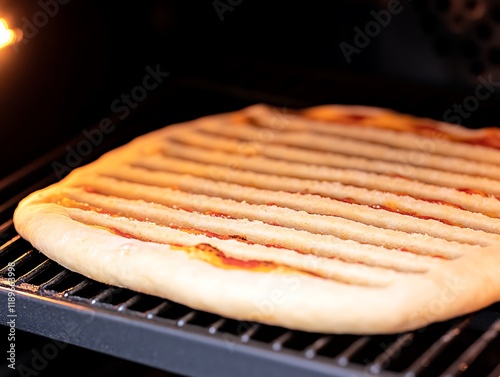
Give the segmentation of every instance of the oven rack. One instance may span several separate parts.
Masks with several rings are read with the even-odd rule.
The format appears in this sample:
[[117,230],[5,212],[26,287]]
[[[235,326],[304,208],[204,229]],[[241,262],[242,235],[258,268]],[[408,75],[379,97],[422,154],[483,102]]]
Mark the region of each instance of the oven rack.
[[[479,376],[498,377],[500,370],[500,302],[477,313],[402,334],[378,336],[329,335],[288,330],[283,328],[255,323],[237,321],[197,310],[163,299],[99,283],[66,269],[45,257],[16,233],[11,217],[0,226],[2,241],[0,248],[0,298],[6,303],[9,289],[7,274],[9,262],[15,262],[17,327],[22,330],[133,361],[167,371],[193,376],[318,376],[356,377],[375,376],[385,377],[450,376]],[[3,325],[7,322],[6,305],[2,305],[0,312]]]

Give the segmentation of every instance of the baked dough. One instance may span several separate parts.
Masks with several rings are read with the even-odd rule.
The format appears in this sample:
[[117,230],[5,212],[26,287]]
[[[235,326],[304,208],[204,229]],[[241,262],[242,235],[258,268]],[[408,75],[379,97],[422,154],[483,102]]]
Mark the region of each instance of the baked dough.
[[500,150],[495,147],[500,137],[499,129],[468,130],[461,127],[400,114],[387,110],[355,106],[323,106],[293,112],[281,111],[261,104],[231,113],[212,116],[165,128],[141,137],[76,170],[60,182],[27,196],[19,205],[13,219],[18,232],[44,254],[69,269],[96,280],[173,300],[188,306],[241,320],[256,321],[300,330],[331,333],[374,334],[406,331],[477,310],[500,300]]

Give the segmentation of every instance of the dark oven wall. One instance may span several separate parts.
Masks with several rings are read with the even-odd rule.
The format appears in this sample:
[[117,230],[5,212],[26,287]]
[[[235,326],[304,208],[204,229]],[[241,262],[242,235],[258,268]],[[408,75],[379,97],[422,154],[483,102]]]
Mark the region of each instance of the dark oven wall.
[[[253,102],[264,101],[282,105],[295,106],[329,102],[360,103],[390,107],[440,119],[455,101],[461,102],[477,84],[469,76],[458,74],[452,62],[464,58],[446,51],[436,40],[436,31],[445,28],[434,13],[434,2],[365,1],[307,2],[228,0],[187,1],[175,0],[150,0],[138,2],[65,0],[2,0],[0,4],[0,17],[24,32],[24,41],[0,50],[1,178],[46,152],[91,128],[105,117],[112,116],[115,123],[126,122],[139,114],[156,113],[154,128],[165,122],[182,120],[168,117],[168,109],[184,105],[187,118],[230,109]],[[255,94],[240,102],[228,104],[215,100],[209,101],[176,95],[179,89],[194,81],[209,91],[218,88],[222,90],[244,89]],[[493,123],[494,95],[470,117],[461,117],[463,122],[470,125]],[[479,68],[475,74],[488,74]]]

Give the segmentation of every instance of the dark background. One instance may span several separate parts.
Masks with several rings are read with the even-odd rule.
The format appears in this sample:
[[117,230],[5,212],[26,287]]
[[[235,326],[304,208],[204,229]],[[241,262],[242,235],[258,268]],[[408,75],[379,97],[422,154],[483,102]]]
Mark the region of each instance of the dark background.
[[[113,114],[110,108],[112,102],[142,82],[147,66],[169,72],[170,76],[131,113],[137,114],[162,109],[167,113],[179,107],[192,110],[185,118],[239,106],[206,101],[203,105],[191,98],[185,83],[194,83],[208,90],[216,85],[230,93],[243,88],[262,95],[249,98],[247,102],[272,101],[279,94],[291,106],[331,102],[364,104],[390,107],[416,114],[442,119],[442,113],[457,101],[472,93],[478,74],[487,74],[471,43],[449,34],[439,17],[450,9],[449,1],[424,1],[402,2],[403,12],[393,16],[391,22],[348,64],[338,45],[343,41],[353,44],[355,26],[363,27],[374,18],[369,12],[382,10],[387,4],[382,1],[303,1],[293,2],[281,1],[221,0],[231,8],[220,17],[213,1],[151,0],[139,2],[72,0],[63,5],[54,1],[0,0],[0,17],[5,17],[12,26],[25,30],[25,41],[0,50],[0,179],[59,145],[63,145],[86,129],[90,129],[103,118]],[[487,102],[464,123],[472,126],[496,124],[496,102],[492,100]],[[164,116],[155,119],[155,128],[179,118]],[[45,26],[37,27],[44,18],[37,13],[52,9]],[[464,63],[465,71],[457,69],[457,62]],[[176,95],[182,86],[182,95]],[[304,83],[298,90],[297,83]]]

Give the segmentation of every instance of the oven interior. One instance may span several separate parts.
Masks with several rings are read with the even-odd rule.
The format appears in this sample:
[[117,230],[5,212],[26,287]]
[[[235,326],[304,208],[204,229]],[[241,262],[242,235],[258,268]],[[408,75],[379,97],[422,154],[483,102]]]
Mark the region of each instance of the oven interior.
[[[98,283],[68,270],[49,260],[18,236],[11,221],[14,208],[22,197],[62,178],[53,163],[65,163],[69,148],[74,148],[86,137],[82,131],[96,129],[103,118],[110,118],[118,127],[77,163],[78,167],[142,134],[170,124],[263,102],[284,109],[331,103],[363,104],[390,108],[420,116],[442,119],[445,111],[474,93],[477,76],[495,78],[494,59],[470,78],[470,67],[480,58],[463,54],[461,41],[449,42],[451,51],[432,55],[433,40],[451,36],[447,23],[434,24],[451,13],[450,9],[418,6],[404,14],[350,64],[346,64],[337,44],[352,37],[353,27],[370,21],[370,10],[387,6],[378,1],[340,2],[337,13],[331,14],[318,2],[311,2],[306,11],[295,5],[234,2],[222,22],[212,2],[194,2],[193,9],[178,1],[148,1],[136,8],[110,1],[108,5],[76,0],[59,8],[57,16],[8,59],[0,60],[0,76],[10,72],[17,82],[0,81],[3,121],[1,145],[2,163],[0,186],[0,297],[7,302],[7,265],[15,261],[18,339],[17,363],[44,377],[70,370],[76,375],[117,375],[125,373],[147,376],[181,375],[198,376],[400,376],[500,376],[500,302],[470,315],[407,333],[383,336],[329,335],[296,331],[254,323],[237,321],[198,311],[169,301]],[[143,79],[144,67],[158,64],[171,75],[123,119],[110,109],[110,103]],[[469,127],[498,126],[499,97],[494,93],[462,122]],[[6,2],[20,20],[38,9],[18,7]],[[407,32],[406,22],[422,24],[424,37]],[[48,42],[68,26],[71,33],[59,36],[64,48]],[[12,372],[2,358],[2,374],[20,376],[19,370]],[[405,40],[413,42],[420,60],[409,53]],[[37,88],[29,95],[18,89],[20,85]],[[2,325],[7,323],[5,305],[0,308]],[[40,68],[36,69],[26,61],[38,57]],[[494,25],[492,20],[477,19],[477,24]],[[42,55],[44,46],[57,55]],[[247,37],[244,30],[253,26],[253,35]],[[397,39],[401,30],[406,40]],[[86,41],[84,30],[94,43]],[[198,22],[202,29],[192,29]],[[462,74],[465,65],[469,75]],[[25,81],[36,77],[36,83]]]

